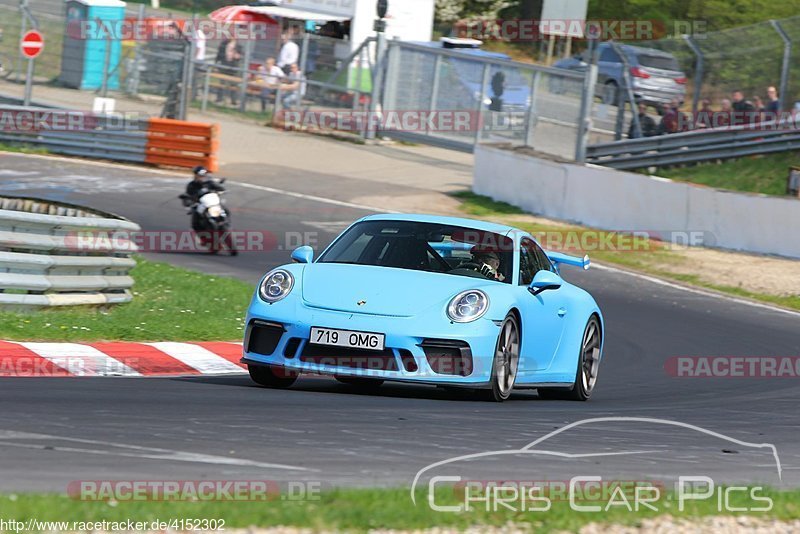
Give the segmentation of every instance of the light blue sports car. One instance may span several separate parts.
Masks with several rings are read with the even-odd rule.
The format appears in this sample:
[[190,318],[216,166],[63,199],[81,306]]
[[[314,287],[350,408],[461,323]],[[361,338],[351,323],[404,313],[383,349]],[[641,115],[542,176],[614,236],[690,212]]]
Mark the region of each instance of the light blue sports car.
[[514,388],[535,388],[543,398],[588,400],[595,386],[603,348],[603,316],[590,294],[560,278],[561,265],[574,265],[588,270],[589,260],[543,251],[531,235],[513,227],[467,219],[413,215],[375,215],[361,218],[344,231],[315,261],[313,249],[304,246],[291,253],[295,263],[272,269],[260,282],[248,310],[243,359],[255,383],[270,387],[290,387],[301,372],[331,375],[353,387],[375,388],[387,380],[476,389],[482,395],[499,402],[508,399]]

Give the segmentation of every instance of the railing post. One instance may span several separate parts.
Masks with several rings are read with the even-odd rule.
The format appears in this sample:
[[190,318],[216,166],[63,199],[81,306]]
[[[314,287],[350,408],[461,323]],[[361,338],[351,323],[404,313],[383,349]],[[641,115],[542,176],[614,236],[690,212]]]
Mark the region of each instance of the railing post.
[[683,35],[683,38],[696,57],[695,70],[695,83],[692,108],[693,114],[695,117],[699,108],[699,101],[701,93],[704,74],[704,56],[702,52],[690,35]]
[[404,52],[398,43],[387,43],[386,60],[386,72],[384,84],[384,90],[382,106],[384,110],[390,109],[396,105],[397,95],[398,73],[400,61],[400,55]]
[[592,104],[594,100],[595,88],[597,82],[598,70],[596,58],[596,39],[590,39],[588,53],[589,59],[583,83],[580,112],[578,119],[578,133],[576,141],[575,161],[579,163],[584,163],[586,159],[586,153],[589,135],[592,127]]
[[[127,73],[132,79],[126,82],[126,86],[128,93],[134,96],[138,95],[138,90],[141,73],[142,59],[142,46],[140,40],[136,39],[134,42],[134,50],[133,73]],[[145,4],[139,4],[137,15],[137,28],[141,28],[145,17]]]
[[202,112],[205,113],[207,109],[207,105],[210,85],[211,67],[209,64],[205,70],[203,93],[203,98],[201,108]]
[[530,104],[527,112],[525,124],[524,141],[525,146],[533,146],[533,139],[538,119],[538,112],[536,102],[541,76],[541,71],[536,70],[533,75],[530,87]]
[[780,111],[784,111],[786,102],[785,100],[788,89],[788,81],[789,77],[792,51],[792,40],[777,20],[770,20],[771,23],[776,31],[784,42],[784,51],[782,65],[779,97]]
[[491,64],[485,62],[483,70],[481,89],[476,108],[476,121],[474,124],[476,129],[475,142],[476,145],[480,143],[483,125],[483,108],[486,95],[487,86],[490,82]]
[[306,68],[307,70],[308,57],[309,49],[310,33],[304,33],[302,42],[299,69],[305,75],[307,75]]
[[247,96],[249,69],[251,59],[253,39],[247,39],[246,41],[244,53],[244,64],[241,70],[242,79],[239,91],[240,91],[240,96],[239,109],[242,113],[246,111]]
[[[434,63],[434,75],[432,85],[428,109],[432,113],[436,111],[436,105],[440,83],[440,72],[442,60],[442,56],[437,54]],[[426,120],[426,134],[430,136],[430,122]]]

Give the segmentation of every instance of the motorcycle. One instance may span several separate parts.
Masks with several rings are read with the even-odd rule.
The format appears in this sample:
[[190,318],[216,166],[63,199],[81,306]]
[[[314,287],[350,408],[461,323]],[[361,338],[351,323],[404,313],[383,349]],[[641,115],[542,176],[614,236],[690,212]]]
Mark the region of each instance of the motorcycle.
[[[189,208],[187,214],[193,216],[198,222],[199,230],[193,228],[195,235],[201,246],[207,248],[212,254],[216,254],[223,250],[227,250],[233,256],[237,256],[238,252],[234,245],[231,230],[230,216],[223,199],[224,190],[214,191],[204,188],[199,192],[197,201],[185,193],[179,196],[185,207]],[[225,183],[224,178],[219,183]]]

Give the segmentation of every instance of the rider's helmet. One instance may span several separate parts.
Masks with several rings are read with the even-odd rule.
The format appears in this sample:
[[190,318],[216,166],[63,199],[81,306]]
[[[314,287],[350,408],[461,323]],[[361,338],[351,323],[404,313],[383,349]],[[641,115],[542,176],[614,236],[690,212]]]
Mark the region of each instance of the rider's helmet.
[[205,167],[201,166],[196,166],[193,170],[194,175],[197,177],[205,177],[210,172]]

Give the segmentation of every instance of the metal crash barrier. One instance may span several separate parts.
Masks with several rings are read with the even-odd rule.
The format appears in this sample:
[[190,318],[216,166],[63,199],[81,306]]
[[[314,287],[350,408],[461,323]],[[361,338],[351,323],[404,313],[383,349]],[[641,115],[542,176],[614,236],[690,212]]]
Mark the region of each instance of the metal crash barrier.
[[697,163],[796,150],[800,149],[800,132],[791,121],[778,123],[770,122],[754,125],[740,125],[723,128],[702,130],[591,145],[587,147],[587,162],[622,170],[636,169]]
[[132,233],[140,231],[139,225],[113,215],[79,207],[35,199],[0,197],[0,307],[10,308],[83,305],[102,305],[128,302],[133,298],[130,290],[134,283],[128,272],[137,265],[131,256],[138,248],[130,238]]
[[217,153],[219,147],[218,134],[218,125],[158,118],[141,118],[120,114],[97,115],[74,111],[38,107],[2,106],[0,110],[0,143],[20,144],[43,149],[52,153],[125,162],[187,168],[202,165],[213,171],[218,170]]

